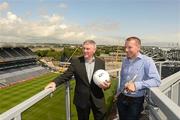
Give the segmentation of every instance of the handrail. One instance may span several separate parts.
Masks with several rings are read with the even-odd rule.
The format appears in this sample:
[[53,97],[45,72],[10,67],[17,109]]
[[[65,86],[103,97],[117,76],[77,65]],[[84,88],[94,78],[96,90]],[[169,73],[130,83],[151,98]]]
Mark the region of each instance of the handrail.
[[[150,88],[151,99],[152,97],[153,99],[153,100],[160,110],[163,111],[163,112],[169,120],[171,119],[174,120],[179,120],[180,118],[180,113],[179,115],[180,107],[178,105],[173,102],[173,101],[160,91],[160,89],[159,89],[155,87],[156,88]],[[154,113],[157,114],[157,113],[158,112]]]
[[[153,100],[158,107],[150,107],[150,111],[154,113],[153,114],[157,116],[159,115],[157,112],[159,109],[165,114],[167,118],[171,119],[176,120],[180,119],[180,114],[178,114],[180,110],[180,107],[176,104],[162,92],[162,91],[168,87],[168,84],[172,84],[172,82],[176,82],[180,77],[180,72],[178,72],[173,75],[168,77],[163,80],[162,81],[162,85],[161,83],[160,89],[155,87],[149,89],[151,99]],[[52,91],[51,89],[47,89],[40,92],[28,99],[16,106],[1,114],[0,116],[0,120],[10,120],[14,118],[17,120],[21,120],[21,113],[39,101],[50,94]],[[66,83],[66,100],[67,98],[69,99],[67,103],[66,104],[68,108],[67,108],[66,113],[67,111],[69,115],[65,116],[69,118],[66,120],[70,120],[70,102],[70,97],[68,93],[69,93],[69,89],[70,85]],[[108,70],[109,73],[113,72],[117,72],[119,76],[119,69],[114,69],[112,70]]]
[[52,93],[52,90],[50,89],[46,89],[40,92],[28,99],[14,107],[5,112],[0,115],[0,120],[10,120],[14,118],[16,117],[14,116],[20,117],[21,113],[36,103],[51,93]]
[[[25,111],[27,109],[32,106],[36,103],[41,100],[45,97],[51,93],[52,93],[52,90],[50,89],[46,89],[44,90],[43,90],[30,98],[21,103],[16,106],[1,114],[0,115],[0,120],[10,120],[14,118],[17,120],[21,120],[21,113]],[[70,84],[68,80],[65,84],[66,84],[66,97],[65,95],[66,99],[66,119],[69,120],[70,120]],[[114,70],[107,70],[109,73],[114,72],[118,72],[119,70],[120,69],[116,69]]]
[[159,73],[161,79],[162,76],[162,68],[163,64],[168,63],[173,64],[171,63],[176,63],[180,64],[180,61],[171,61],[167,60],[165,61],[159,61],[155,62],[156,65],[159,64],[158,67],[159,65],[158,70]]
[[170,60],[172,61],[167,60],[165,61],[157,61],[154,63],[163,63],[161,64],[168,63],[180,63],[180,61],[174,61]]
[[[175,101],[174,103],[173,100],[171,97],[167,96],[165,91],[170,88],[175,84],[177,84],[180,80],[180,71],[166,78],[161,81],[161,84],[159,88],[156,87],[152,88],[149,89],[149,94],[151,101],[153,101],[156,106],[158,107],[151,106],[149,107],[151,112],[151,115],[155,117],[155,118],[159,120],[162,119],[162,120],[166,118],[169,119],[175,120],[179,120],[180,118],[180,113],[179,115],[180,108]],[[178,95],[177,96],[178,98]]]
[[162,80],[161,87],[160,85],[160,90],[163,91],[169,87],[171,85],[173,84],[171,83],[176,83],[180,78],[180,71],[178,72],[177,72],[170,76]]

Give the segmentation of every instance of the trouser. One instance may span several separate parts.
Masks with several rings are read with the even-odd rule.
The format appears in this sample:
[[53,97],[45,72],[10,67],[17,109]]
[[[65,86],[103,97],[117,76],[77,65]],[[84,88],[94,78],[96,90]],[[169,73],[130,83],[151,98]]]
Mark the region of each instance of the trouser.
[[95,106],[95,105],[92,100],[91,98],[90,101],[90,105],[86,106],[88,107],[82,108],[78,106],[76,106],[76,108],[78,116],[78,120],[89,120],[90,111],[92,110],[94,118],[94,120],[105,120],[106,112],[106,110],[105,105],[99,108]]
[[141,111],[143,110],[144,97],[132,97],[126,96],[122,94],[120,94],[118,98],[117,104],[119,116],[120,118],[120,120],[139,120]]

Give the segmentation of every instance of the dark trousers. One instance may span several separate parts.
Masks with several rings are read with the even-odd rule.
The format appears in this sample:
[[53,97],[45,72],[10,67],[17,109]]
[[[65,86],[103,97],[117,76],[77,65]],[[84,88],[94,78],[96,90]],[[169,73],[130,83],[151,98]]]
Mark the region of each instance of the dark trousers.
[[76,108],[78,116],[78,120],[89,120],[90,111],[92,110],[94,118],[94,120],[105,120],[106,110],[105,105],[99,108],[95,106],[95,105],[91,99],[90,101],[90,105],[86,106],[88,107],[82,108],[78,106],[76,106]]
[[141,111],[143,110],[143,107],[144,97],[129,97],[122,94],[120,94],[118,98],[117,104],[119,116],[120,118],[120,120],[139,120]]

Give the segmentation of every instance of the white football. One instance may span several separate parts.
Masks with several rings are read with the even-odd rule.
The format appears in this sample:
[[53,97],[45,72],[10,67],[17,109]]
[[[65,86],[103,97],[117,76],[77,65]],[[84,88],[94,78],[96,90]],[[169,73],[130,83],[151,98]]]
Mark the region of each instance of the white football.
[[96,85],[99,85],[107,80],[108,81],[110,81],[110,76],[108,72],[102,69],[100,69],[96,71],[93,76],[93,80]]

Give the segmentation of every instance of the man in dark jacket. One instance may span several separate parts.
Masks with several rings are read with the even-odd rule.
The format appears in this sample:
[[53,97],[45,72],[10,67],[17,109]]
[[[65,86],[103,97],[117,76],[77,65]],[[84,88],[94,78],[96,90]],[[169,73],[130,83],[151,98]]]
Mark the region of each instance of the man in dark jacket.
[[103,91],[103,89],[106,89],[110,87],[110,83],[107,81],[98,86],[94,83],[93,78],[93,73],[99,69],[105,69],[105,62],[102,60],[94,56],[96,49],[96,43],[92,40],[86,40],[83,44],[83,56],[71,60],[71,64],[65,73],[61,75],[54,79],[54,81],[48,84],[45,88],[46,89],[50,88],[54,90],[55,90],[57,86],[71,79],[72,76],[74,75],[76,82],[74,98],[74,104],[75,104],[78,116],[78,120],[89,120],[89,117],[90,112],[91,108],[95,119],[96,120],[104,120],[106,111],[105,106],[105,101]]

